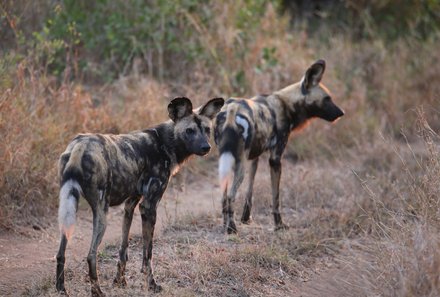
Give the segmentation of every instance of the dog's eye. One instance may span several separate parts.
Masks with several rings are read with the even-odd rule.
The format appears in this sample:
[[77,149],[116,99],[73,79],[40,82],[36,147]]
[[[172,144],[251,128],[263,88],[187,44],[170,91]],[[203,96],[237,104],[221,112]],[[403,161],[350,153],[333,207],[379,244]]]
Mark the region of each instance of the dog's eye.
[[324,102],[328,102],[331,101],[331,97],[327,96],[323,99]]
[[192,128],[188,128],[187,127],[186,132],[188,135],[193,135],[195,132],[196,131]]
[[205,128],[205,132],[208,136],[210,133],[210,128],[208,127]]

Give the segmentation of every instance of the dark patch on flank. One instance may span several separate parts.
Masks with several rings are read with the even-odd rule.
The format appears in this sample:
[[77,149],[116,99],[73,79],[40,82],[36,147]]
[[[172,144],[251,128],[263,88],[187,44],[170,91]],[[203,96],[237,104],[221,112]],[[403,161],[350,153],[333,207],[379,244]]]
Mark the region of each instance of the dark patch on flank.
[[117,144],[120,150],[121,150],[125,157],[129,158],[132,160],[137,160],[141,157],[140,156],[133,146],[128,139],[121,139],[121,140],[117,142]]
[[81,160],[81,166],[83,170],[83,171],[92,173],[94,168],[95,168],[95,163],[92,156],[88,153],[84,153]]
[[275,119],[276,119],[276,115],[275,111],[271,108],[269,108],[269,111],[271,115],[271,117],[273,121],[272,125],[273,124],[275,126],[276,126]]
[[266,117],[263,111],[260,109],[259,112],[259,117],[261,120],[262,121],[266,121]]

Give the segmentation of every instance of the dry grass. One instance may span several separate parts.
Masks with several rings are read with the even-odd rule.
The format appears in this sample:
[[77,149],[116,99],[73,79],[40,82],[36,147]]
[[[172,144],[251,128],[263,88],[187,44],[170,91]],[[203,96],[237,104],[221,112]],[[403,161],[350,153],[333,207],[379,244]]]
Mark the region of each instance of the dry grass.
[[[154,247],[158,279],[166,286],[166,295],[183,296],[285,296],[297,288],[297,283],[311,278],[316,267],[325,267],[322,259],[337,257],[347,263],[359,277],[349,280],[367,295],[396,296],[439,296],[439,242],[440,153],[439,149],[440,113],[438,107],[440,88],[440,55],[438,37],[424,42],[398,41],[390,45],[379,40],[354,42],[342,36],[332,36],[325,40],[310,40],[304,32],[286,30],[287,19],[276,15],[273,8],[269,7],[260,27],[255,29],[247,48],[241,48],[240,32],[232,21],[239,2],[214,3],[212,26],[204,28],[194,15],[186,14],[211,55],[211,62],[196,61],[182,77],[160,83],[137,72],[104,86],[90,86],[80,82],[58,82],[36,66],[29,57],[15,67],[13,54],[1,56],[0,107],[0,228],[16,230],[21,224],[45,227],[54,218],[57,205],[57,158],[71,138],[78,132],[120,133],[146,127],[166,119],[165,103],[175,95],[186,95],[199,104],[214,96],[246,96],[268,92],[300,79],[307,66],[316,58],[324,58],[329,65],[323,81],[333,93],[334,100],[346,110],[346,116],[333,126],[318,119],[301,133],[292,137],[285,155],[282,183],[283,214],[291,229],[283,233],[273,233],[267,165],[262,159],[255,189],[254,226],[240,226],[241,234],[237,237],[223,235],[219,216],[186,217],[169,225]],[[184,180],[188,186],[201,175],[209,175],[215,183],[215,156],[190,162]],[[116,246],[108,246],[100,256],[102,279],[109,284],[115,269]],[[66,282],[79,284],[74,293],[79,296],[89,293],[84,274],[72,272]],[[129,276],[134,285],[127,291],[114,291],[118,294],[140,293],[144,289],[137,270],[130,267]],[[27,292],[29,296],[53,295],[53,285],[45,281]],[[275,48],[276,65],[268,66],[262,55],[264,48]],[[133,238],[132,249],[140,251],[139,238]],[[242,70],[243,79],[235,79]]]
[[[368,265],[360,265],[356,268],[362,270],[367,277],[364,279],[366,292],[391,296],[438,296],[440,291],[439,276],[439,228],[440,166],[439,136],[429,125],[422,110],[418,109],[418,130],[425,146],[418,151],[413,147],[408,145],[408,156],[396,151],[395,145],[388,143],[398,157],[401,164],[400,173],[384,177],[382,184],[371,187],[369,181],[365,181],[365,187],[367,187],[371,202],[375,207],[368,208],[373,230],[372,234],[361,248],[371,261]],[[386,192],[388,194],[378,196],[377,190]]]

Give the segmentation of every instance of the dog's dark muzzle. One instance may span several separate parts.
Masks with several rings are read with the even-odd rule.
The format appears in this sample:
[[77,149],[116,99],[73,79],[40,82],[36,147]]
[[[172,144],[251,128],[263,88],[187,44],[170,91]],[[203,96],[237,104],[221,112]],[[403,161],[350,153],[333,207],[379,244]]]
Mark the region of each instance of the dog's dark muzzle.
[[342,110],[336,106],[335,105],[335,109],[332,114],[330,119],[328,120],[332,122],[343,116],[345,114],[343,110]]
[[324,110],[324,114],[323,118],[328,121],[332,122],[336,120],[344,115],[344,111],[332,102],[330,102],[325,106]]
[[211,148],[211,147],[208,143],[206,144],[205,144],[201,146],[199,151],[195,154],[202,156],[203,156],[209,153],[209,152]]

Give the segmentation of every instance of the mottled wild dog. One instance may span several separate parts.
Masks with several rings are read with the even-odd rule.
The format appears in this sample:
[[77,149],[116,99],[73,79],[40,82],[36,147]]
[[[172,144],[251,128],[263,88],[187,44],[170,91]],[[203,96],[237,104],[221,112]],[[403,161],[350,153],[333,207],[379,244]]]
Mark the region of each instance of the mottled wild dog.
[[75,137],[62,154],[59,161],[60,189],[59,221],[61,232],[61,240],[57,258],[56,289],[65,293],[64,278],[65,250],[74,226],[79,197],[83,197],[89,204],[93,213],[93,234],[90,248],[87,258],[92,296],[104,296],[99,285],[96,264],[96,253],[106,228],[106,216],[109,206],[114,206],[125,202],[125,210],[122,228],[122,241],[114,284],[122,286],[126,285],[124,274],[127,258],[128,237],[134,210],[138,202],[142,220],[143,254],[142,272],[146,275],[149,289],[157,292],[162,289],[154,280],[152,268],[152,241],[156,219],[156,210],[170,178],[178,169],[179,165],[192,155],[205,155],[210,151],[209,138],[211,121],[224,104],[224,99],[214,98],[193,112],[191,100],[183,97],[173,99],[168,106],[170,120],[152,128],[120,135],[100,134],[81,134]]
[[250,222],[251,215],[253,185],[258,163],[259,156],[265,151],[269,151],[270,155],[269,159],[273,202],[272,207],[276,230],[288,227],[282,221],[280,210],[279,189],[281,170],[281,158],[287,143],[290,132],[301,127],[313,118],[320,118],[332,122],[344,115],[343,111],[333,103],[329,92],[325,86],[320,83],[325,70],[325,64],[324,60],[319,60],[309,67],[301,81],[274,92],[269,95],[259,95],[249,99],[242,99],[232,98],[227,100],[221,111],[217,114],[214,126],[214,133],[215,141],[219,149],[219,175],[223,199],[223,211],[224,223],[227,233],[233,233],[237,232],[234,216],[233,204],[237,192],[244,178],[244,164],[246,160],[250,160],[249,184],[245,196],[245,203],[241,220],[244,224]]

